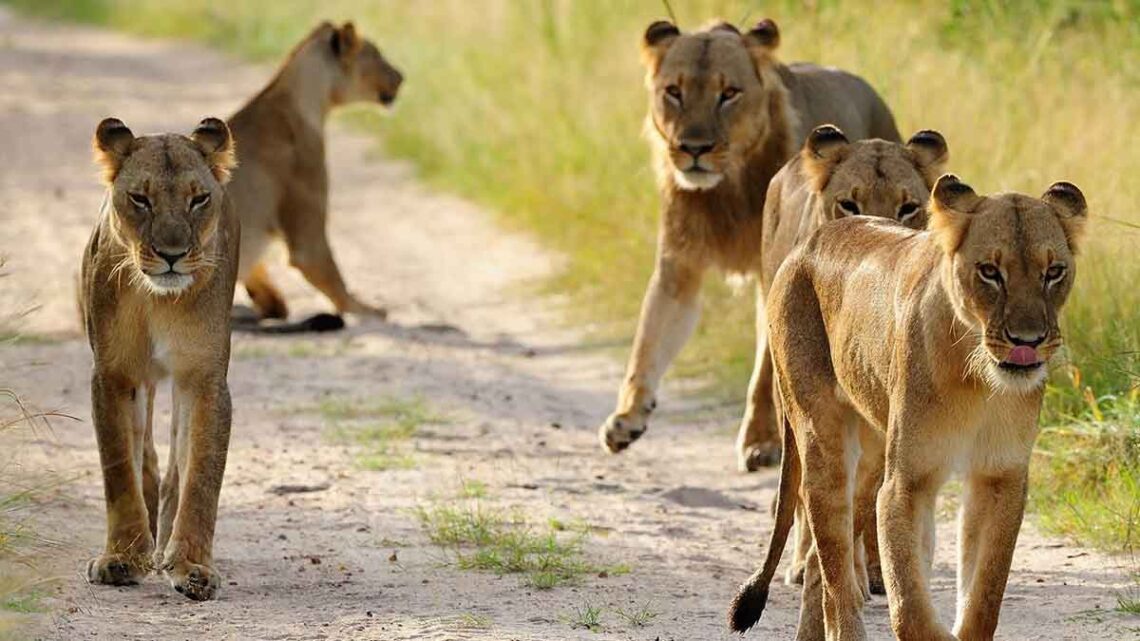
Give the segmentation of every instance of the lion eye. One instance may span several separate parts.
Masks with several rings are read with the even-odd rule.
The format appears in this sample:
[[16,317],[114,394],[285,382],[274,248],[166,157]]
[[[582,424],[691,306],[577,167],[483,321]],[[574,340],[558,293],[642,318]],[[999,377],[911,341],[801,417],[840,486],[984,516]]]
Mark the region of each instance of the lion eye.
[[151,208],[151,204],[148,198],[144,195],[136,193],[128,193],[128,198],[133,205],[140,210],[145,211],[149,211]]
[[741,90],[735,87],[728,87],[722,91],[720,98],[721,105],[730,102],[741,94]]
[[681,89],[676,85],[670,85],[665,88],[665,92],[669,97],[673,99],[678,103],[680,103],[682,96]]
[[1063,279],[1066,274],[1066,266],[1062,264],[1055,264],[1048,268],[1045,275],[1045,279],[1048,284],[1052,284]]
[[858,205],[854,200],[846,199],[839,199],[837,205],[850,215],[860,215],[860,209]]
[[899,207],[898,218],[900,221],[904,221],[914,216],[919,211],[919,205],[915,203],[905,203]]
[[987,263],[979,265],[977,269],[980,277],[984,280],[993,284],[998,285],[1002,282],[1002,277],[1000,269],[995,265]]
[[191,198],[189,206],[191,211],[197,210],[207,205],[211,199],[210,194],[204,193],[195,196]]

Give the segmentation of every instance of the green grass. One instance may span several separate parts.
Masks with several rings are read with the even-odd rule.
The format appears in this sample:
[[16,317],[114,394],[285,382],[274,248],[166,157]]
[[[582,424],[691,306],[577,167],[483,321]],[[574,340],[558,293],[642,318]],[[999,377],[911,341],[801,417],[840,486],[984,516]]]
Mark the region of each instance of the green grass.
[[491,628],[493,624],[491,616],[472,613],[462,613],[457,621],[459,628],[471,630],[486,630]]
[[356,464],[363,469],[375,471],[410,469],[415,467],[416,461],[406,446],[421,426],[430,424],[439,425],[449,421],[446,416],[431,409],[425,400],[419,397],[405,398],[390,397],[376,401],[366,401],[336,397],[323,400],[316,408],[325,421],[327,436],[335,442],[349,443],[357,447]]
[[661,612],[655,609],[653,603],[648,601],[640,605],[627,610],[623,608],[616,608],[615,613],[627,623],[631,627],[637,628],[646,626],[659,616]]
[[525,583],[537,589],[543,590],[580,581],[585,575],[606,572],[605,568],[591,562],[585,557],[584,545],[589,528],[557,528],[548,523],[544,529],[519,512],[510,512],[490,506],[477,499],[468,500],[420,506],[415,512],[431,541],[453,554],[456,567],[460,569],[522,575]]
[[[906,3],[694,0],[673,3],[683,27],[692,28],[717,15],[743,24],[770,15],[781,24],[783,59],[806,59],[851,69],[866,77],[892,105],[904,135],[921,128],[937,128],[949,139],[953,170],[983,192],[1012,189],[1037,194],[1056,179],[1072,180],[1086,192],[1095,220],[1064,322],[1071,365],[1054,374],[1044,422],[1060,431],[1046,433],[1035,472],[1034,503],[1046,526],[1110,550],[1120,550],[1131,523],[1126,499],[1135,489],[1134,468],[1113,458],[1101,485],[1067,483],[1079,462],[1104,461],[1104,448],[1139,431],[1126,406],[1140,363],[1140,263],[1134,248],[1140,243],[1140,155],[1129,133],[1140,118],[1140,4],[1134,0],[922,0]],[[599,335],[629,339],[653,261],[658,205],[646,146],[639,133],[646,103],[636,42],[649,22],[666,14],[658,2],[616,3],[599,0],[507,0],[414,2],[222,0],[11,0],[15,6],[44,15],[88,21],[147,35],[190,37],[261,60],[277,58],[321,18],[354,19],[362,32],[375,38],[408,79],[395,116],[381,121],[375,110],[352,110],[352,121],[377,133],[387,153],[413,161],[426,181],[489,206],[508,227],[527,231],[568,256],[565,270],[549,287],[573,294],[570,321],[590,320]],[[717,278],[709,278],[704,296],[709,313],[674,372],[710,381],[709,392],[740,400],[752,362],[752,302],[734,294]],[[1046,495],[1064,488],[1064,501]]]
[[15,393],[7,389],[0,389],[0,445],[4,455],[0,457],[0,639],[17,637],[21,616],[41,612],[39,602],[41,594],[37,588],[43,586],[48,578],[41,575],[36,563],[36,554],[43,550],[44,542],[29,525],[28,516],[39,486],[30,486],[5,441],[17,430],[34,429],[46,420],[49,414],[38,413],[26,407]]
[[600,632],[602,628],[601,620],[602,608],[592,605],[587,602],[580,607],[576,607],[572,615],[567,618],[572,628],[588,630],[592,632]]

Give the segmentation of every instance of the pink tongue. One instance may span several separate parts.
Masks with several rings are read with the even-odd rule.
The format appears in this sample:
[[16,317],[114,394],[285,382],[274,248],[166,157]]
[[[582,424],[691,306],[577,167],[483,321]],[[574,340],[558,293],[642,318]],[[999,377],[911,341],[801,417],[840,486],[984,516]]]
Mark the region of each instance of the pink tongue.
[[1039,359],[1036,351],[1033,347],[1022,345],[1013,348],[1009,353],[1006,360],[1014,365],[1025,366],[1034,365],[1038,363]]

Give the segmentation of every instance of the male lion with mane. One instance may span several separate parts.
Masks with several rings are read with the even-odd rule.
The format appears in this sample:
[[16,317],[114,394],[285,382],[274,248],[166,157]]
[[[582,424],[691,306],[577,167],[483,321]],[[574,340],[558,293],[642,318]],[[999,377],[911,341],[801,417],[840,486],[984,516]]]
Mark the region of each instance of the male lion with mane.
[[[91,386],[93,415],[105,489],[107,528],[104,552],[88,564],[87,577],[91,583],[126,585],[138,583],[154,566],[163,571],[176,591],[194,600],[212,599],[221,582],[212,565],[212,549],[218,501],[227,455],[231,422],[231,404],[227,381],[230,346],[230,314],[238,261],[240,222],[224,187],[235,164],[233,140],[224,121],[207,117],[190,136],[167,134],[137,137],[117,118],[100,122],[94,140],[97,159],[103,167],[107,193],[98,223],[83,254],[80,307],[94,362]],[[156,383],[167,375],[173,378],[173,404],[169,463],[161,485],[152,429]]]
[[[972,641],[993,639],[1025,505],[1029,462],[1037,432],[1047,364],[1063,343],[1058,318],[1075,280],[1075,257],[1088,214],[1084,195],[1071,183],[1055,183],[1039,198],[1010,193],[982,197],[953,175],[945,175],[934,185],[929,231],[918,232],[870,218],[848,218],[825,225],[787,259],[778,272],[769,297],[770,339],[785,426],[785,444],[776,519],[764,566],[742,587],[728,615],[731,628],[743,632],[758,621],[790,527],[792,504],[804,503],[814,545],[807,564],[803,609],[799,639],[863,640],[862,596],[855,577],[852,532],[860,532],[868,513],[852,505],[864,421],[881,435],[880,445],[861,455],[885,457],[885,476],[877,498],[878,528],[892,629],[901,641]],[[959,519],[958,605],[953,635],[939,622],[927,586],[933,553],[935,500],[940,487],[952,472],[962,472],[964,489]]]
[[[614,412],[599,429],[600,443],[611,452],[620,452],[645,432],[662,376],[695,327],[699,313],[699,291],[704,273],[713,266],[732,273],[757,274],[761,264],[762,212],[770,180],[793,155],[814,127],[827,123],[835,124],[853,139],[878,138],[891,142],[901,141],[893,119],[886,105],[865,81],[847,72],[808,64],[781,65],[774,57],[780,36],[774,21],[764,19],[746,34],[723,22],[685,35],[673,24],[662,21],[651,24],[643,36],[642,53],[650,101],[645,130],[653,150],[663,206],[655,270],[645,296],[631,355]],[[740,468],[750,470],[775,462],[780,448],[778,432],[767,411],[743,421],[738,455]]]

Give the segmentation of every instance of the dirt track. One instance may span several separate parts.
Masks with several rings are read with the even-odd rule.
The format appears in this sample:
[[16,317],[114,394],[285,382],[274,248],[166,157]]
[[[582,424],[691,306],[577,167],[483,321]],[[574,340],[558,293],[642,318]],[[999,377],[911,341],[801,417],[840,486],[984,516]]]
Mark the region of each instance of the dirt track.
[[[103,502],[88,399],[89,350],[75,331],[73,277],[101,197],[88,146],[94,125],[113,114],[139,132],[188,129],[204,115],[227,115],[267,77],[269,69],[249,66],[195,46],[140,41],[97,30],[25,22],[0,12],[0,252],[8,258],[0,309],[40,305],[22,327],[40,340],[0,346],[0,387],[16,387],[32,405],[73,413],[82,422],[55,421],[53,431],[19,443],[0,443],[0,452],[16,451],[26,473],[76,479],[34,514],[40,531],[63,543],[45,566],[60,577],[43,602],[51,611],[28,636],[47,639],[717,639],[726,638],[723,615],[736,586],[757,564],[771,521],[766,512],[777,478],[773,472],[743,477],[732,470],[732,413],[683,401],[672,384],[649,435],[620,458],[601,453],[593,430],[610,409],[621,366],[559,326],[554,301],[526,301],[525,288],[558,260],[525,239],[504,234],[472,205],[422,189],[406,166],[373,157],[370,141],[334,126],[331,137],[333,244],[351,287],[393,309],[391,324],[362,324],[332,337],[284,339],[235,335],[230,378],[236,415],[215,551],[225,582],[217,602],[187,602],[156,577],[133,589],[86,586],[80,572],[102,542]],[[584,549],[595,564],[629,564],[630,574],[584,578],[575,585],[539,592],[514,576],[462,571],[427,536],[410,509],[452,500],[464,479],[486,483],[485,506],[524,513],[536,522],[583,520],[595,528]],[[1140,621],[1110,612],[1123,579],[1111,560],[1040,537],[1028,526],[1022,535],[998,633],[1001,639],[1122,639],[1139,637]],[[358,448],[332,438],[319,404],[366,404],[379,398],[418,399],[446,423],[422,426],[404,448],[411,468],[368,472],[357,465]],[[798,591],[777,586],[760,629],[748,638],[792,638]],[[944,621],[953,616],[953,526],[948,520],[940,526],[935,591]],[[298,312],[323,310],[326,302],[283,267],[274,274]],[[885,600],[878,598],[866,610],[870,639],[888,639]],[[603,607],[600,633],[572,628],[570,622],[585,603]],[[636,628],[615,614],[648,603],[660,616]],[[155,428],[163,462],[170,402],[161,392]],[[269,489],[284,484],[328,485],[323,491],[278,496]]]

